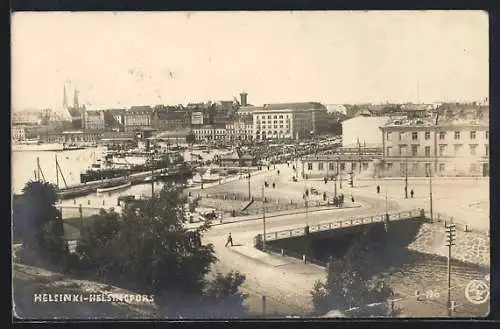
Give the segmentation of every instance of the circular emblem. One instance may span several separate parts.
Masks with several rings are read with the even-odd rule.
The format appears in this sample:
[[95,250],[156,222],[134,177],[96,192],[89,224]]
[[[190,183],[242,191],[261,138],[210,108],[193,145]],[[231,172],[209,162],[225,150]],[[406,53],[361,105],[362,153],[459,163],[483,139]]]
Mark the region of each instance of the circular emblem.
[[476,305],[484,303],[488,300],[490,292],[489,293],[489,288],[488,284],[481,280],[473,280],[465,287],[465,295],[468,301]]

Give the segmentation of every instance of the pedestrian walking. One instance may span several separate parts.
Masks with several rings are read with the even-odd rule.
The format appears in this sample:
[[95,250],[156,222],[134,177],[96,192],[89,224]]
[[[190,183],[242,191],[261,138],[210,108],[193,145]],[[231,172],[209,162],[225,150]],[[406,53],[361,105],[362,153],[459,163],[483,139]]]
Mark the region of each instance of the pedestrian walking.
[[414,196],[414,193],[413,189],[411,189],[410,194],[411,198],[415,197]]
[[280,174],[280,170],[278,170],[277,172],[278,176]]
[[324,183],[327,184],[328,180],[328,179],[326,176],[324,179]]
[[376,190],[377,190],[377,194],[380,194],[380,187],[381,186],[377,185]]
[[355,201],[354,197],[353,196],[352,194],[351,197],[351,202],[354,203]]
[[275,181],[274,183],[273,181],[272,188],[275,189],[276,185]]
[[229,235],[227,237],[227,241],[225,247],[227,247],[230,243],[232,248],[233,244],[233,236],[232,238],[231,233],[229,233]]

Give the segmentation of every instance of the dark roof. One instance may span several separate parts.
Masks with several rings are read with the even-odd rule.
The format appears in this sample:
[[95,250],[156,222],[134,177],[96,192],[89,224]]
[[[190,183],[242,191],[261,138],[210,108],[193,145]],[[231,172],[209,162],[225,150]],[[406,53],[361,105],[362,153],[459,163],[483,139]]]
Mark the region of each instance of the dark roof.
[[143,105],[141,106],[131,106],[129,110],[133,110],[131,111],[138,110],[142,110],[151,111],[152,109],[152,107],[148,105]]
[[81,110],[81,108],[68,107],[68,113],[69,113],[71,117],[80,117],[82,113]]
[[283,109],[303,110],[314,109],[325,109],[326,111],[326,107],[322,104],[318,102],[299,102],[295,103],[284,103],[266,104],[264,105],[264,109],[280,110]]
[[184,119],[188,113],[183,111],[157,111],[155,115],[160,120],[173,120]]
[[106,110],[105,111],[112,114],[121,114],[125,112],[127,110],[125,109],[108,109]]

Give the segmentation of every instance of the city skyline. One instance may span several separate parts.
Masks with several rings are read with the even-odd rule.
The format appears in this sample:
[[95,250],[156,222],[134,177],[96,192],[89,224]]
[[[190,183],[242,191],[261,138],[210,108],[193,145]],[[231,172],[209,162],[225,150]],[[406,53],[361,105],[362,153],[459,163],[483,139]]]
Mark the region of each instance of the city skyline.
[[[480,101],[488,97],[489,86],[488,49],[488,16],[483,12],[278,12],[102,13],[15,13],[12,19],[12,105],[13,109],[42,108],[62,109],[63,84],[70,82],[78,88],[80,101],[91,109],[161,104],[179,104],[234,99],[243,90],[248,93],[248,102],[255,105],[294,101],[316,101],[327,104],[402,102],[427,103],[453,101]],[[69,102],[72,102],[72,90],[68,90]]]

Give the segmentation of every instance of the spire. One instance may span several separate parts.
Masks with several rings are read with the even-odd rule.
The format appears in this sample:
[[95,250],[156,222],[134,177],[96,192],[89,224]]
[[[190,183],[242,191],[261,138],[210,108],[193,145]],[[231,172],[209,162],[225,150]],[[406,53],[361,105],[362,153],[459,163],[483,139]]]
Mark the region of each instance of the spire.
[[66,109],[68,108],[67,97],[66,90],[66,86],[64,83],[63,90],[63,108]]
[[78,90],[76,89],[75,88],[74,97],[74,108],[77,109],[79,108],[78,94]]

